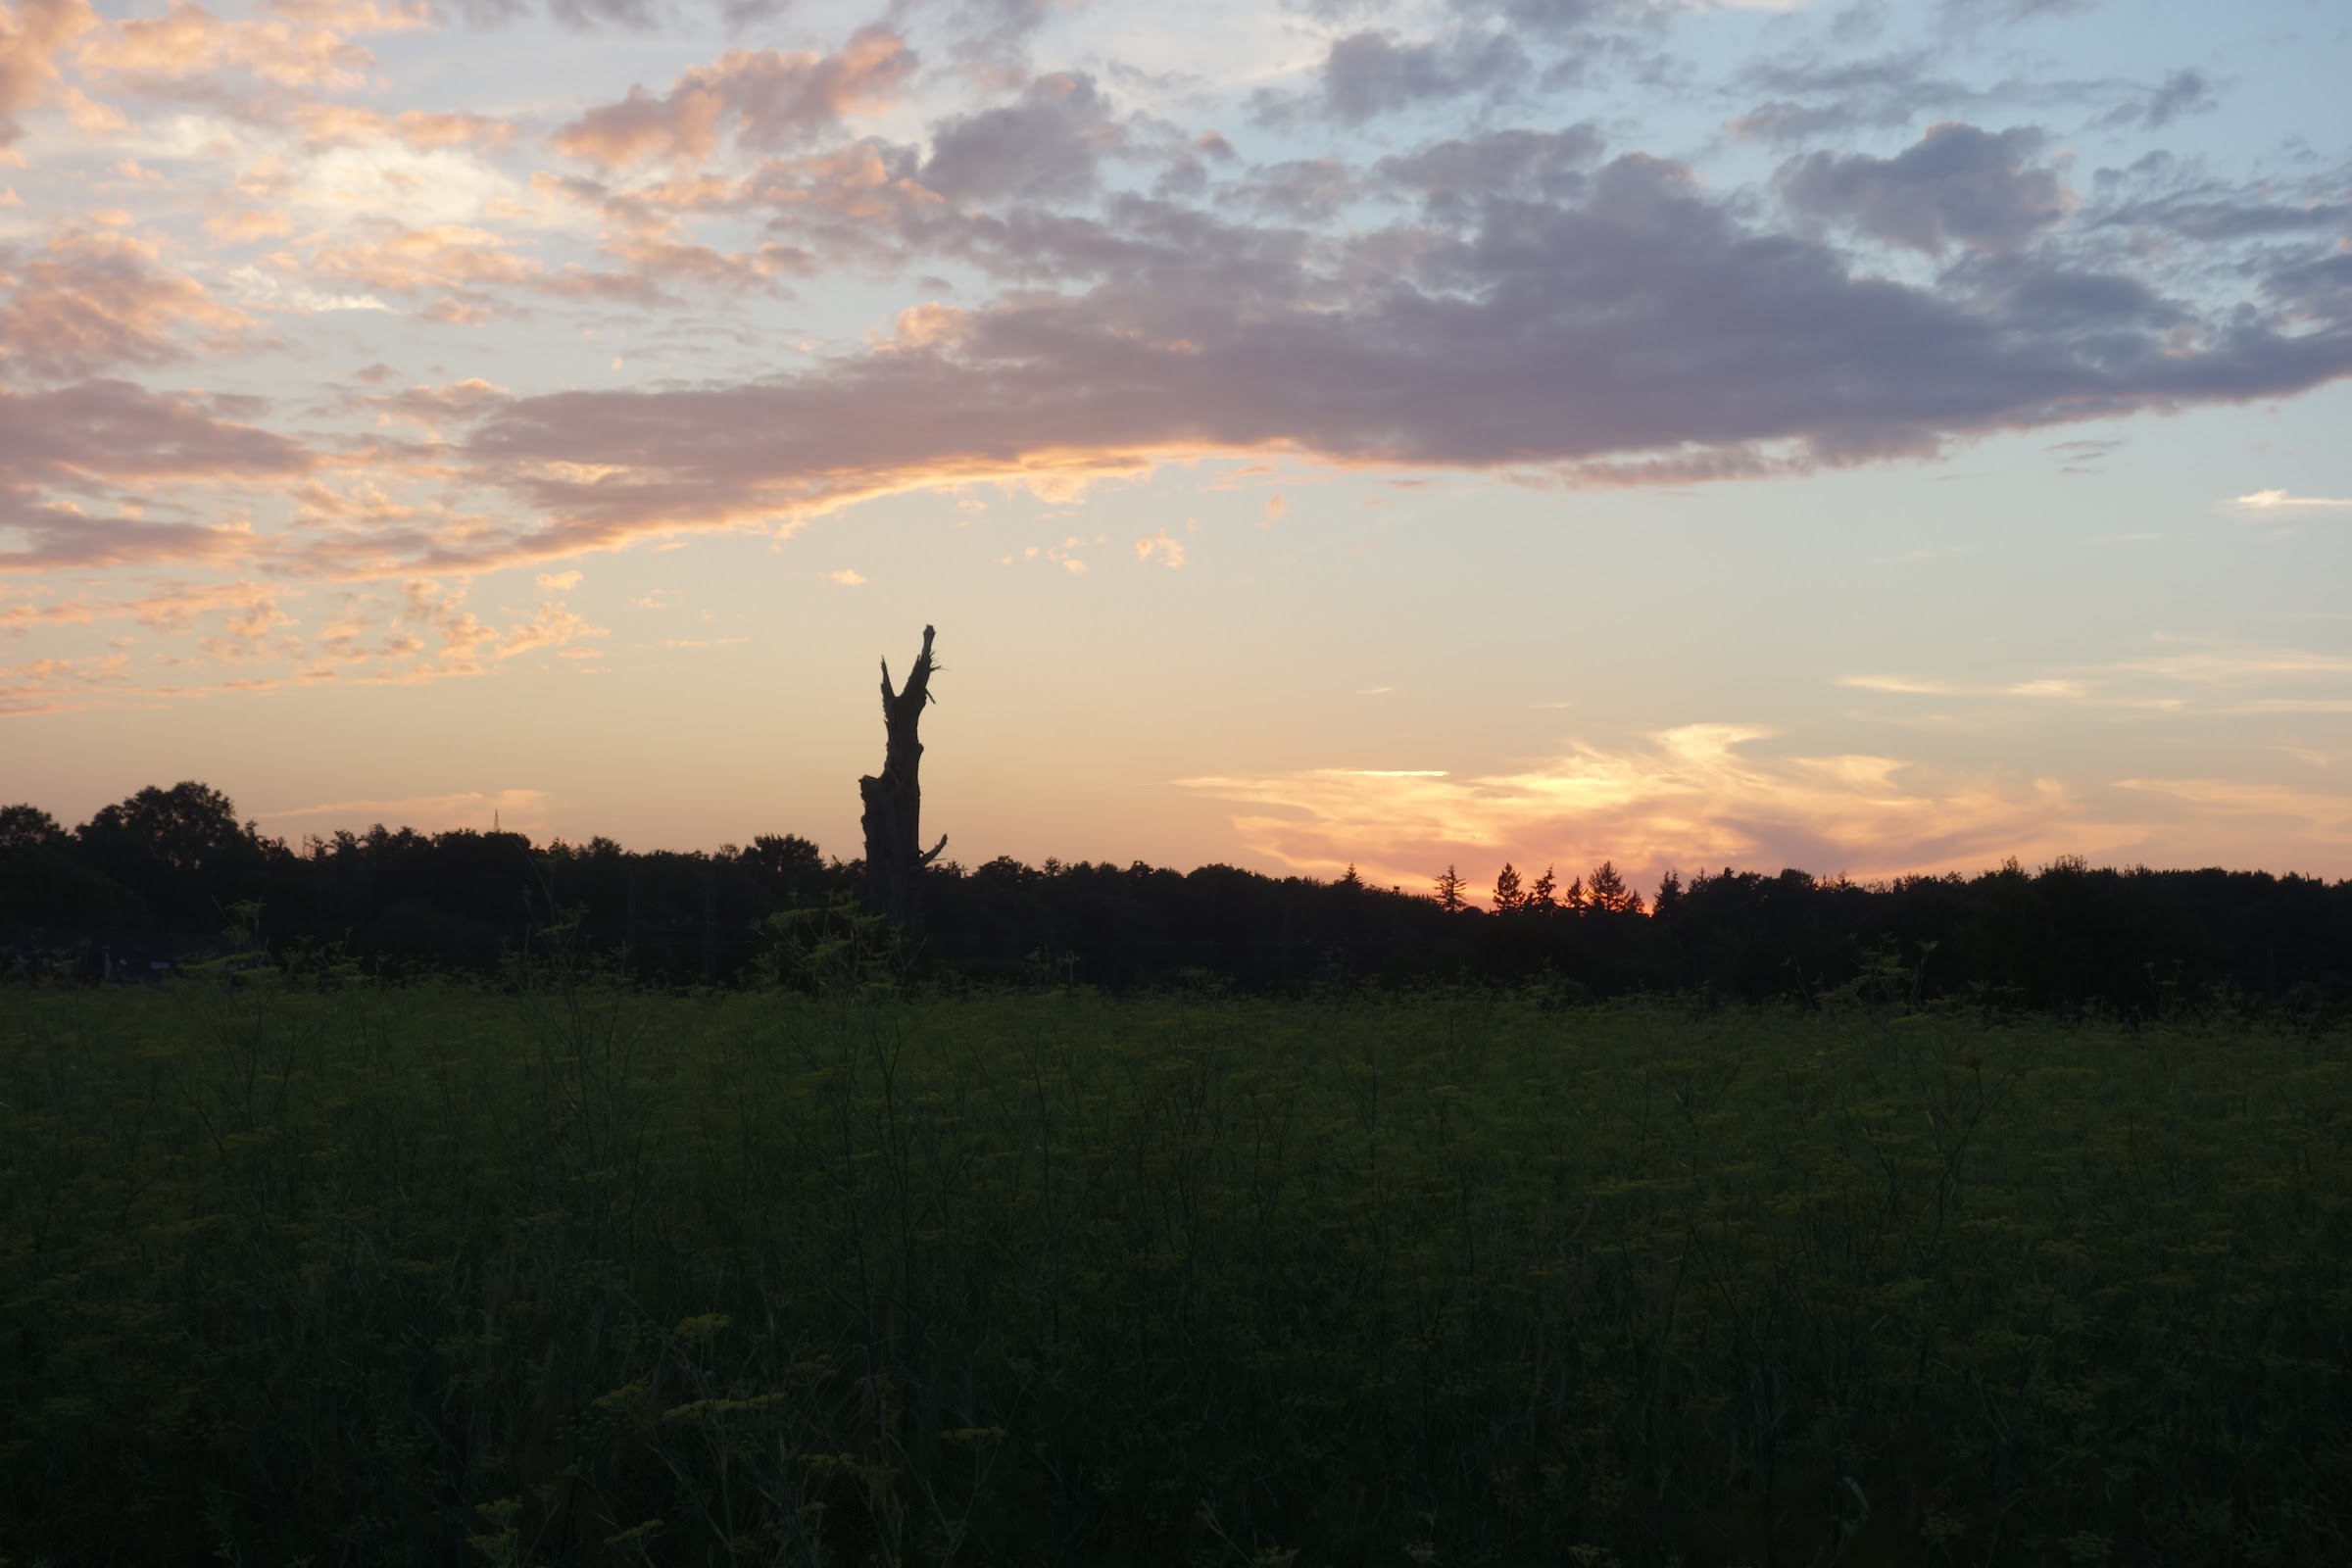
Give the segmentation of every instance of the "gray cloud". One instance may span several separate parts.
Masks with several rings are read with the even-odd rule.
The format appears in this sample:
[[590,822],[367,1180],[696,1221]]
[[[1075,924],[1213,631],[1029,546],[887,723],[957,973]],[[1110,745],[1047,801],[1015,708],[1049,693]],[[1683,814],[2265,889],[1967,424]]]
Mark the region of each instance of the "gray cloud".
[[2210,82],[2198,70],[2182,70],[2174,73],[2150,94],[2136,117],[2137,122],[2151,128],[2161,128],[2183,117],[2212,110],[2217,105]]
[[1732,91],[1762,100],[1724,123],[1734,138],[1783,145],[1858,130],[1896,128],[1922,120],[2031,114],[2049,119],[2071,119],[2089,103],[2116,103],[2097,122],[2108,124],[2153,123],[2151,113],[2171,120],[2207,107],[2204,79],[2194,72],[2176,73],[2157,86],[2116,77],[2059,78],[2007,77],[1980,86],[1943,73],[1946,57],[1922,48],[1850,58],[1803,50],[1741,70],[1733,79]]
[[2210,177],[2201,169],[2163,152],[2144,156],[2127,169],[2098,171],[2091,183],[2098,206],[2084,218],[2093,228],[2148,231],[2171,240],[2191,240],[2224,254],[2235,242],[2339,235],[2352,242],[2352,171],[2339,170],[2297,190],[2267,181],[2249,185]]
[[1500,17],[1522,31],[1556,38],[1578,33],[1587,33],[1615,24],[1657,23],[1689,7],[1678,0],[1457,0],[1458,9],[1472,15]]
[[1964,29],[1995,24],[2015,24],[2082,14],[2094,9],[2099,0],[1942,0],[1941,10],[1947,23]]
[[1409,154],[1385,158],[1376,168],[1376,174],[1395,188],[1415,193],[1442,221],[1460,222],[1486,198],[1501,195],[1558,200],[1584,190],[1588,172],[1604,146],[1599,133],[1588,124],[1555,131],[1513,129],[1434,143]]
[[1355,171],[1338,159],[1298,160],[1261,168],[1235,189],[1235,195],[1255,209],[1296,222],[1314,223],[1329,220],[1362,191]]
[[719,0],[719,13],[722,24],[732,36],[748,29],[779,18],[792,7],[793,0]]
[[961,63],[993,73],[1026,74],[1031,41],[1056,7],[1059,0],[900,0],[907,13],[921,12],[937,17],[950,54]]
[[2067,216],[2070,198],[2054,172],[2027,163],[2041,142],[2040,132],[2023,127],[1994,134],[1958,122],[1934,125],[1921,141],[1891,159],[1819,152],[1784,165],[1776,178],[1789,208],[1810,218],[1842,221],[1883,242],[1939,255],[1952,241],[1984,251],[2006,251],[2023,244]]
[[1099,218],[1017,205],[1002,215],[961,213],[927,219],[906,225],[910,245],[939,250],[1003,280],[1073,282],[1115,278],[1130,286],[1173,293],[1214,288],[1238,299],[1288,298],[1309,278],[1304,262],[1316,243],[1308,230],[1291,225],[1242,223],[1162,199],[1116,193]]
[[530,11],[528,0],[455,0],[455,8],[460,19],[468,26],[483,30],[498,28]]
[[1121,143],[1122,134],[1092,77],[1081,74],[1046,75],[1031,82],[1017,103],[946,120],[935,127],[931,154],[921,169],[922,184],[954,200],[989,200],[1006,196],[1033,199],[1064,199],[1085,196],[1095,188],[1102,156]]
[[557,21],[576,30],[589,30],[601,25],[613,25],[636,30],[650,30],[660,23],[660,10],[649,0],[551,0],[548,13]]
[[1858,128],[1886,128],[1907,123],[1925,109],[1973,96],[1965,86],[1929,74],[1930,58],[1925,51],[1906,51],[1835,62],[1813,57],[1782,60],[1748,68],[1736,78],[1740,90],[1772,95],[1765,101],[1727,122],[1727,131],[1740,139],[1784,144]]
[[[551,522],[504,548],[551,555],[662,528],[734,521],[924,482],[1018,473],[1033,465],[1117,469],[1171,451],[1284,449],[1342,463],[1546,470],[1583,483],[1731,476],[1930,453],[1952,439],[2160,408],[2294,393],[2352,372],[2352,269],[2322,258],[2277,273],[2249,296],[2200,304],[2162,293],[2151,278],[2001,255],[1979,258],[1937,289],[1856,275],[1831,247],[1754,228],[1676,165],[1630,155],[1599,168],[1573,201],[1493,194],[1458,231],[1399,228],[1338,241],[1255,231],[1136,197],[1073,227],[1033,217],[994,231],[1001,252],[1088,269],[1091,285],[910,320],[899,342],[791,378],[668,392],[574,392],[499,404],[465,446],[479,478],[513,489]],[[586,480],[566,464],[603,466]]]
[[1526,54],[1507,32],[1464,33],[1441,40],[1406,42],[1384,30],[1362,30],[1337,40],[1330,47],[1321,72],[1321,105],[1326,114],[1344,123],[1353,124],[1425,102],[1498,91],[1525,77],[1531,66]]

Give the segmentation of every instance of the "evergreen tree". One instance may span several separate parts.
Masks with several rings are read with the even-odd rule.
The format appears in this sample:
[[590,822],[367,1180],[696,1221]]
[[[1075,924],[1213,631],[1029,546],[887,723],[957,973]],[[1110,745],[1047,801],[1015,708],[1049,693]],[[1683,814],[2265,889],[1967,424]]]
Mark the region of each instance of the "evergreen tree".
[[1449,913],[1457,912],[1464,907],[1463,883],[1454,865],[1449,863],[1445,872],[1436,880],[1436,900],[1444,910]]
[[1610,861],[1605,860],[1591,873],[1591,902],[1595,910],[1612,913],[1639,912],[1642,906],[1641,897],[1632,891]]
[[1686,894],[1677,870],[1670,868],[1663,876],[1655,899],[1654,909],[1660,915],[1669,914],[1679,907]]
[[1346,874],[1336,885],[1352,891],[1362,891],[1366,886],[1352,860],[1348,865]]
[[1524,907],[1527,896],[1522,892],[1521,879],[1514,866],[1507,860],[1497,877],[1493,896],[1494,908],[1498,912],[1512,912]]
[[1588,909],[1591,902],[1582,877],[1575,878],[1560,901],[1562,908],[1573,913],[1582,913]]
[[1525,907],[1537,911],[1551,911],[1557,908],[1557,886],[1552,866],[1547,865],[1546,869],[1535,882],[1529,892]]

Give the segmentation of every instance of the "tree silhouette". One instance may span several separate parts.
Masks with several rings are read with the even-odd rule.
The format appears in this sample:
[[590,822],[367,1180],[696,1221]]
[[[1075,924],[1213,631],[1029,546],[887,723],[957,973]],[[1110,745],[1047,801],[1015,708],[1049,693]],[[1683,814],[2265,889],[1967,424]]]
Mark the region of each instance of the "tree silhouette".
[[1555,910],[1558,906],[1556,881],[1552,867],[1548,864],[1545,870],[1535,882],[1529,891],[1525,906],[1531,910],[1546,912]]
[[861,818],[865,844],[864,900],[871,910],[905,922],[912,913],[916,875],[945,850],[946,836],[927,852],[920,849],[918,769],[923,749],[917,737],[918,720],[931,698],[927,686],[935,667],[932,653],[935,628],[925,625],[921,650],[902,689],[894,691],[885,660],[882,663],[881,689],[886,726],[886,759],[881,774],[860,777],[859,787],[864,808]]
[[1610,861],[1605,860],[1591,873],[1590,895],[1592,907],[1599,911],[1612,913],[1639,912],[1642,906],[1640,895],[1632,891]]
[[272,853],[284,856],[283,845],[262,838],[253,823],[239,823],[232,801],[218,790],[190,780],[167,789],[148,786],[126,800],[102,808],[76,831],[77,848],[87,863],[143,898],[159,917],[181,922],[211,922],[229,900],[253,895],[253,881]]
[[39,849],[57,850],[65,848],[69,842],[68,835],[48,812],[32,806],[21,804],[0,808],[0,854],[29,851]]
[[1463,890],[1464,884],[1454,865],[1449,863],[1445,872],[1436,881],[1436,900],[1442,909],[1449,913],[1457,912],[1464,907]]
[[1507,862],[1498,874],[1494,890],[1493,901],[1496,912],[1512,912],[1524,907],[1526,896],[1522,889],[1521,878],[1511,863]]
[[1672,914],[1681,904],[1684,897],[1684,888],[1677,869],[1670,868],[1663,876],[1655,898],[1654,908],[1661,915]]

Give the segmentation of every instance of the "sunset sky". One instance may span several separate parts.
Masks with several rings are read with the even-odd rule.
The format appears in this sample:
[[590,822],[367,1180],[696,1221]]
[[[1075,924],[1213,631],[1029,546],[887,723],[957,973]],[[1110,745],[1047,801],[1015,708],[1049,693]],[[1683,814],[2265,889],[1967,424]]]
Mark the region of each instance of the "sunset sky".
[[785,831],[857,855],[857,776],[881,762],[877,658],[902,673],[931,621],[942,665],[926,729],[926,823],[967,866],[1001,854],[1366,876],[1421,890],[1449,861],[1483,889],[1499,865],[1782,868],[1865,877],[2051,859],[2352,873],[2352,12],[2341,0],[1954,0],[1913,5],[1571,0],[1147,4],[1035,0],[287,0],[271,6],[0,0],[0,792],[74,822],[143,785],[200,778],[290,841],[380,820],[699,850]]

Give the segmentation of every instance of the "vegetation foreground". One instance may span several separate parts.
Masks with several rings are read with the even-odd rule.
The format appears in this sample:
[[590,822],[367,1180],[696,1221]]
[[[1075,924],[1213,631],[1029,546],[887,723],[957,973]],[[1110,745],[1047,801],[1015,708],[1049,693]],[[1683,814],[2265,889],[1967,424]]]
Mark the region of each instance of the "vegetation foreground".
[[1290,1564],[2312,1563],[2352,1561],[2352,1227],[2346,1035],[2207,1020],[2127,1031],[1838,1003],[1816,1012],[1545,1006],[1534,996],[1278,1002],[1051,993],[951,1000],[863,992],[659,996],[557,975],[519,991],[238,977],[147,991],[0,987],[0,1550],[11,1562]]

